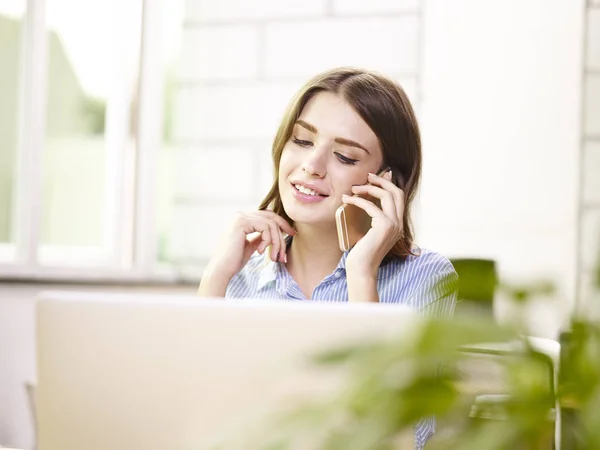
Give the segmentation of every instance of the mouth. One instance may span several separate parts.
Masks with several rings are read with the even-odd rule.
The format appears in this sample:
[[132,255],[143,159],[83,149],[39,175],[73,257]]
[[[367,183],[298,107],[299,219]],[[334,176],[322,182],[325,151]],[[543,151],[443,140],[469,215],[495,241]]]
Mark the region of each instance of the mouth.
[[293,184],[292,182],[292,187],[294,188],[296,192],[301,194],[313,197],[320,197],[324,198],[328,196],[317,191],[299,184]]
[[292,190],[293,196],[296,200],[304,204],[309,204],[318,203],[326,199],[329,196],[297,183],[291,183]]

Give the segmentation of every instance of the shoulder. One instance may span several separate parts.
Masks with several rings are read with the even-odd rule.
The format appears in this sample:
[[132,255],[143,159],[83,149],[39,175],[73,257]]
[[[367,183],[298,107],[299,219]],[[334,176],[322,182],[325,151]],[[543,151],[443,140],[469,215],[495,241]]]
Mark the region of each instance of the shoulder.
[[422,248],[418,254],[408,256],[400,265],[399,276],[406,280],[404,294],[407,303],[426,315],[439,316],[452,316],[456,302],[458,290],[458,275],[450,260],[446,257],[434,251]]
[[407,257],[404,262],[405,269],[415,270],[420,273],[424,273],[428,275],[443,274],[457,276],[455,269],[450,260],[446,256],[429,249],[419,249],[419,251],[414,254]]
[[382,267],[383,276],[401,276],[413,282],[424,281],[433,277],[445,277],[458,278],[454,267],[449,259],[443,255],[432,250],[426,249],[417,249],[403,260],[393,260]]
[[378,284],[382,295],[380,295],[381,301],[388,302],[400,302],[409,304],[420,310],[426,305],[439,298],[449,296],[454,296],[458,290],[458,276],[452,264],[448,258],[434,251],[426,249],[421,249],[403,260],[393,260],[380,268]]

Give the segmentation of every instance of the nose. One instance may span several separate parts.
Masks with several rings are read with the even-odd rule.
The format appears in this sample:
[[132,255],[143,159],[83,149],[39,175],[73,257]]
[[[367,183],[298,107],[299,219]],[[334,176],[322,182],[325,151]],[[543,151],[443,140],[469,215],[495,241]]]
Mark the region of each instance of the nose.
[[323,178],[326,173],[326,149],[320,147],[314,146],[312,151],[308,152],[305,160],[302,165],[303,171],[308,175],[312,177],[319,178]]

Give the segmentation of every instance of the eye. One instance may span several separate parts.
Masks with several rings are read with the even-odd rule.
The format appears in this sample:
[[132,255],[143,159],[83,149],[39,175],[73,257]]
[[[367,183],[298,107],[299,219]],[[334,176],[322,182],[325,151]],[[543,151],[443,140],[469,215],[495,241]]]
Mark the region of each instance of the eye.
[[352,159],[345,156],[341,154],[336,152],[335,154],[338,159],[344,164],[346,164],[355,165],[358,161],[359,160]]
[[294,136],[292,140],[292,142],[293,142],[298,145],[304,147],[308,147],[313,145],[314,144],[310,141],[305,140],[301,140],[297,138]]

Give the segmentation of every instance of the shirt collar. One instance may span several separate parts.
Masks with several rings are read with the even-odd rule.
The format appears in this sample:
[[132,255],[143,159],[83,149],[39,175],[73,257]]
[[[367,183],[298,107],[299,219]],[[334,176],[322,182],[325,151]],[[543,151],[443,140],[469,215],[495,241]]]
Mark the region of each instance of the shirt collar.
[[336,266],[336,271],[340,270],[344,270],[345,272],[346,266],[346,261],[350,250],[344,252],[337,267]]
[[279,270],[279,263],[273,262],[269,257],[263,257],[266,261],[260,269],[257,287],[259,291],[270,283],[276,281]]
[[[267,286],[270,282],[276,282],[284,277],[284,272],[285,268],[281,263],[273,261],[265,255],[265,262],[261,266],[258,278],[258,282],[257,289],[260,290]],[[346,268],[346,262],[349,252],[350,251],[343,252],[343,254],[336,268],[333,273],[340,272],[345,272]]]

